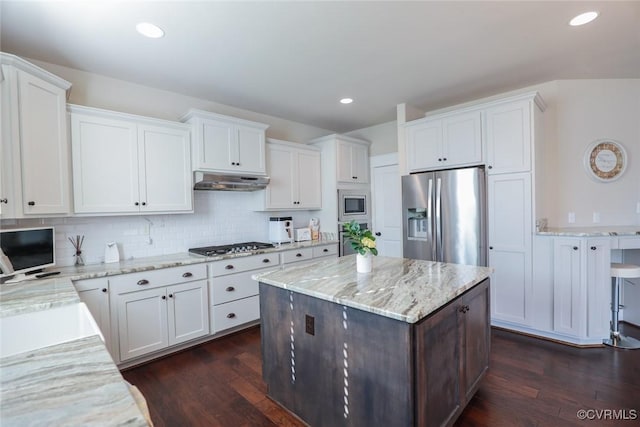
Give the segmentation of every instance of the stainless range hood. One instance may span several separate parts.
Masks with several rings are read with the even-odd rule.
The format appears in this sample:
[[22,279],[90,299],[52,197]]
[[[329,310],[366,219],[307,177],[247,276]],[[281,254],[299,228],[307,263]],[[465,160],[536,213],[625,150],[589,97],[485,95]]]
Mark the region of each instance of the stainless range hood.
[[255,191],[265,189],[270,180],[269,177],[263,176],[222,175],[213,173],[195,172],[195,181],[194,190],[225,191]]

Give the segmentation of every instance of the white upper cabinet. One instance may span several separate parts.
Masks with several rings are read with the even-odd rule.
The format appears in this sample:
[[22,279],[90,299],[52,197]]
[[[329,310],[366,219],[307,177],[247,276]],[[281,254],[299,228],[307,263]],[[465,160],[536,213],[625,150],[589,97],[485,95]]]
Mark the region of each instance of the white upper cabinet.
[[2,64],[2,191],[0,195],[2,214],[2,218],[17,218],[33,215],[62,215],[70,213],[69,148],[65,107],[67,91],[71,84],[15,56],[2,53],[0,57]]
[[183,212],[192,211],[192,182],[190,162],[190,136],[189,127],[183,124],[78,106],[69,106],[71,120],[74,198],[75,212],[93,214]]
[[354,183],[365,184],[369,183],[369,149],[368,144],[365,144],[337,139],[337,181],[345,183]]
[[408,171],[413,172],[478,164],[482,163],[481,111],[476,111],[467,112],[431,118],[427,118],[412,122],[406,126],[407,143],[406,148]]
[[263,193],[257,197],[264,197],[264,209],[268,210],[287,209],[321,209],[321,168],[320,153],[318,149],[295,143],[269,139],[267,143],[267,170],[271,181]]
[[237,174],[266,175],[265,147],[265,131],[268,125],[221,115],[205,111],[192,109],[180,120],[191,125],[193,132],[193,170]]
[[485,114],[487,150],[487,169],[490,174],[531,171],[531,156],[532,152],[531,141],[531,107],[529,101],[519,101],[493,107],[486,110]]

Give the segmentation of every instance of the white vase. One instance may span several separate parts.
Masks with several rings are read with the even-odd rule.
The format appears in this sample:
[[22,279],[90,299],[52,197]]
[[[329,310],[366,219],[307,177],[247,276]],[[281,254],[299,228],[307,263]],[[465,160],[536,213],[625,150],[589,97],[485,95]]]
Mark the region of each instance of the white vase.
[[357,273],[370,273],[372,270],[372,259],[373,257],[369,251],[365,255],[357,254],[356,259]]

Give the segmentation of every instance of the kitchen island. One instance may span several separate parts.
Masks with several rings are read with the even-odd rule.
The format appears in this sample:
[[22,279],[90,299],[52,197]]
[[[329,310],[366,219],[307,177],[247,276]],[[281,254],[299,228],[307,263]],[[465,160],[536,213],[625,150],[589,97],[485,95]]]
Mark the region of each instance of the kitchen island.
[[356,426],[384,425],[405,426],[452,425],[475,392],[488,367],[490,340],[489,317],[489,268],[396,258],[374,257],[372,274],[356,273],[356,259],[353,255],[256,275],[254,279],[260,281],[260,296],[263,375],[270,397],[313,426],[351,425]]

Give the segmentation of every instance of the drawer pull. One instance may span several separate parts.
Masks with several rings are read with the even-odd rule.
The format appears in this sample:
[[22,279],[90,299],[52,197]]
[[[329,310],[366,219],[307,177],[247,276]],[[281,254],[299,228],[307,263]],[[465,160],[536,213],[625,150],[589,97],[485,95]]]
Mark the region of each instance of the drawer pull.
[[577,246],[573,246],[573,250],[578,250],[579,248]]
[[102,288],[101,292],[102,291],[104,293],[108,292],[107,291],[107,288]]
[[142,279],[137,282],[137,285],[141,285],[140,286],[149,284],[149,281],[145,279]]
[[184,278],[192,277],[194,275],[190,272],[186,272],[181,276]]
[[297,257],[301,257],[304,256],[300,253],[297,253],[296,256]]
[[235,291],[235,288],[232,286],[230,286],[226,288],[227,293],[228,292],[232,292]]
[[327,253],[328,252],[330,251],[326,248],[322,250],[324,251],[323,252]]
[[264,263],[269,263],[270,261],[270,259],[266,258],[261,261]]
[[226,264],[225,269],[229,270],[234,269],[234,266],[232,265],[227,265]]
[[230,319],[232,319],[236,317],[235,313],[228,313],[226,317]]

